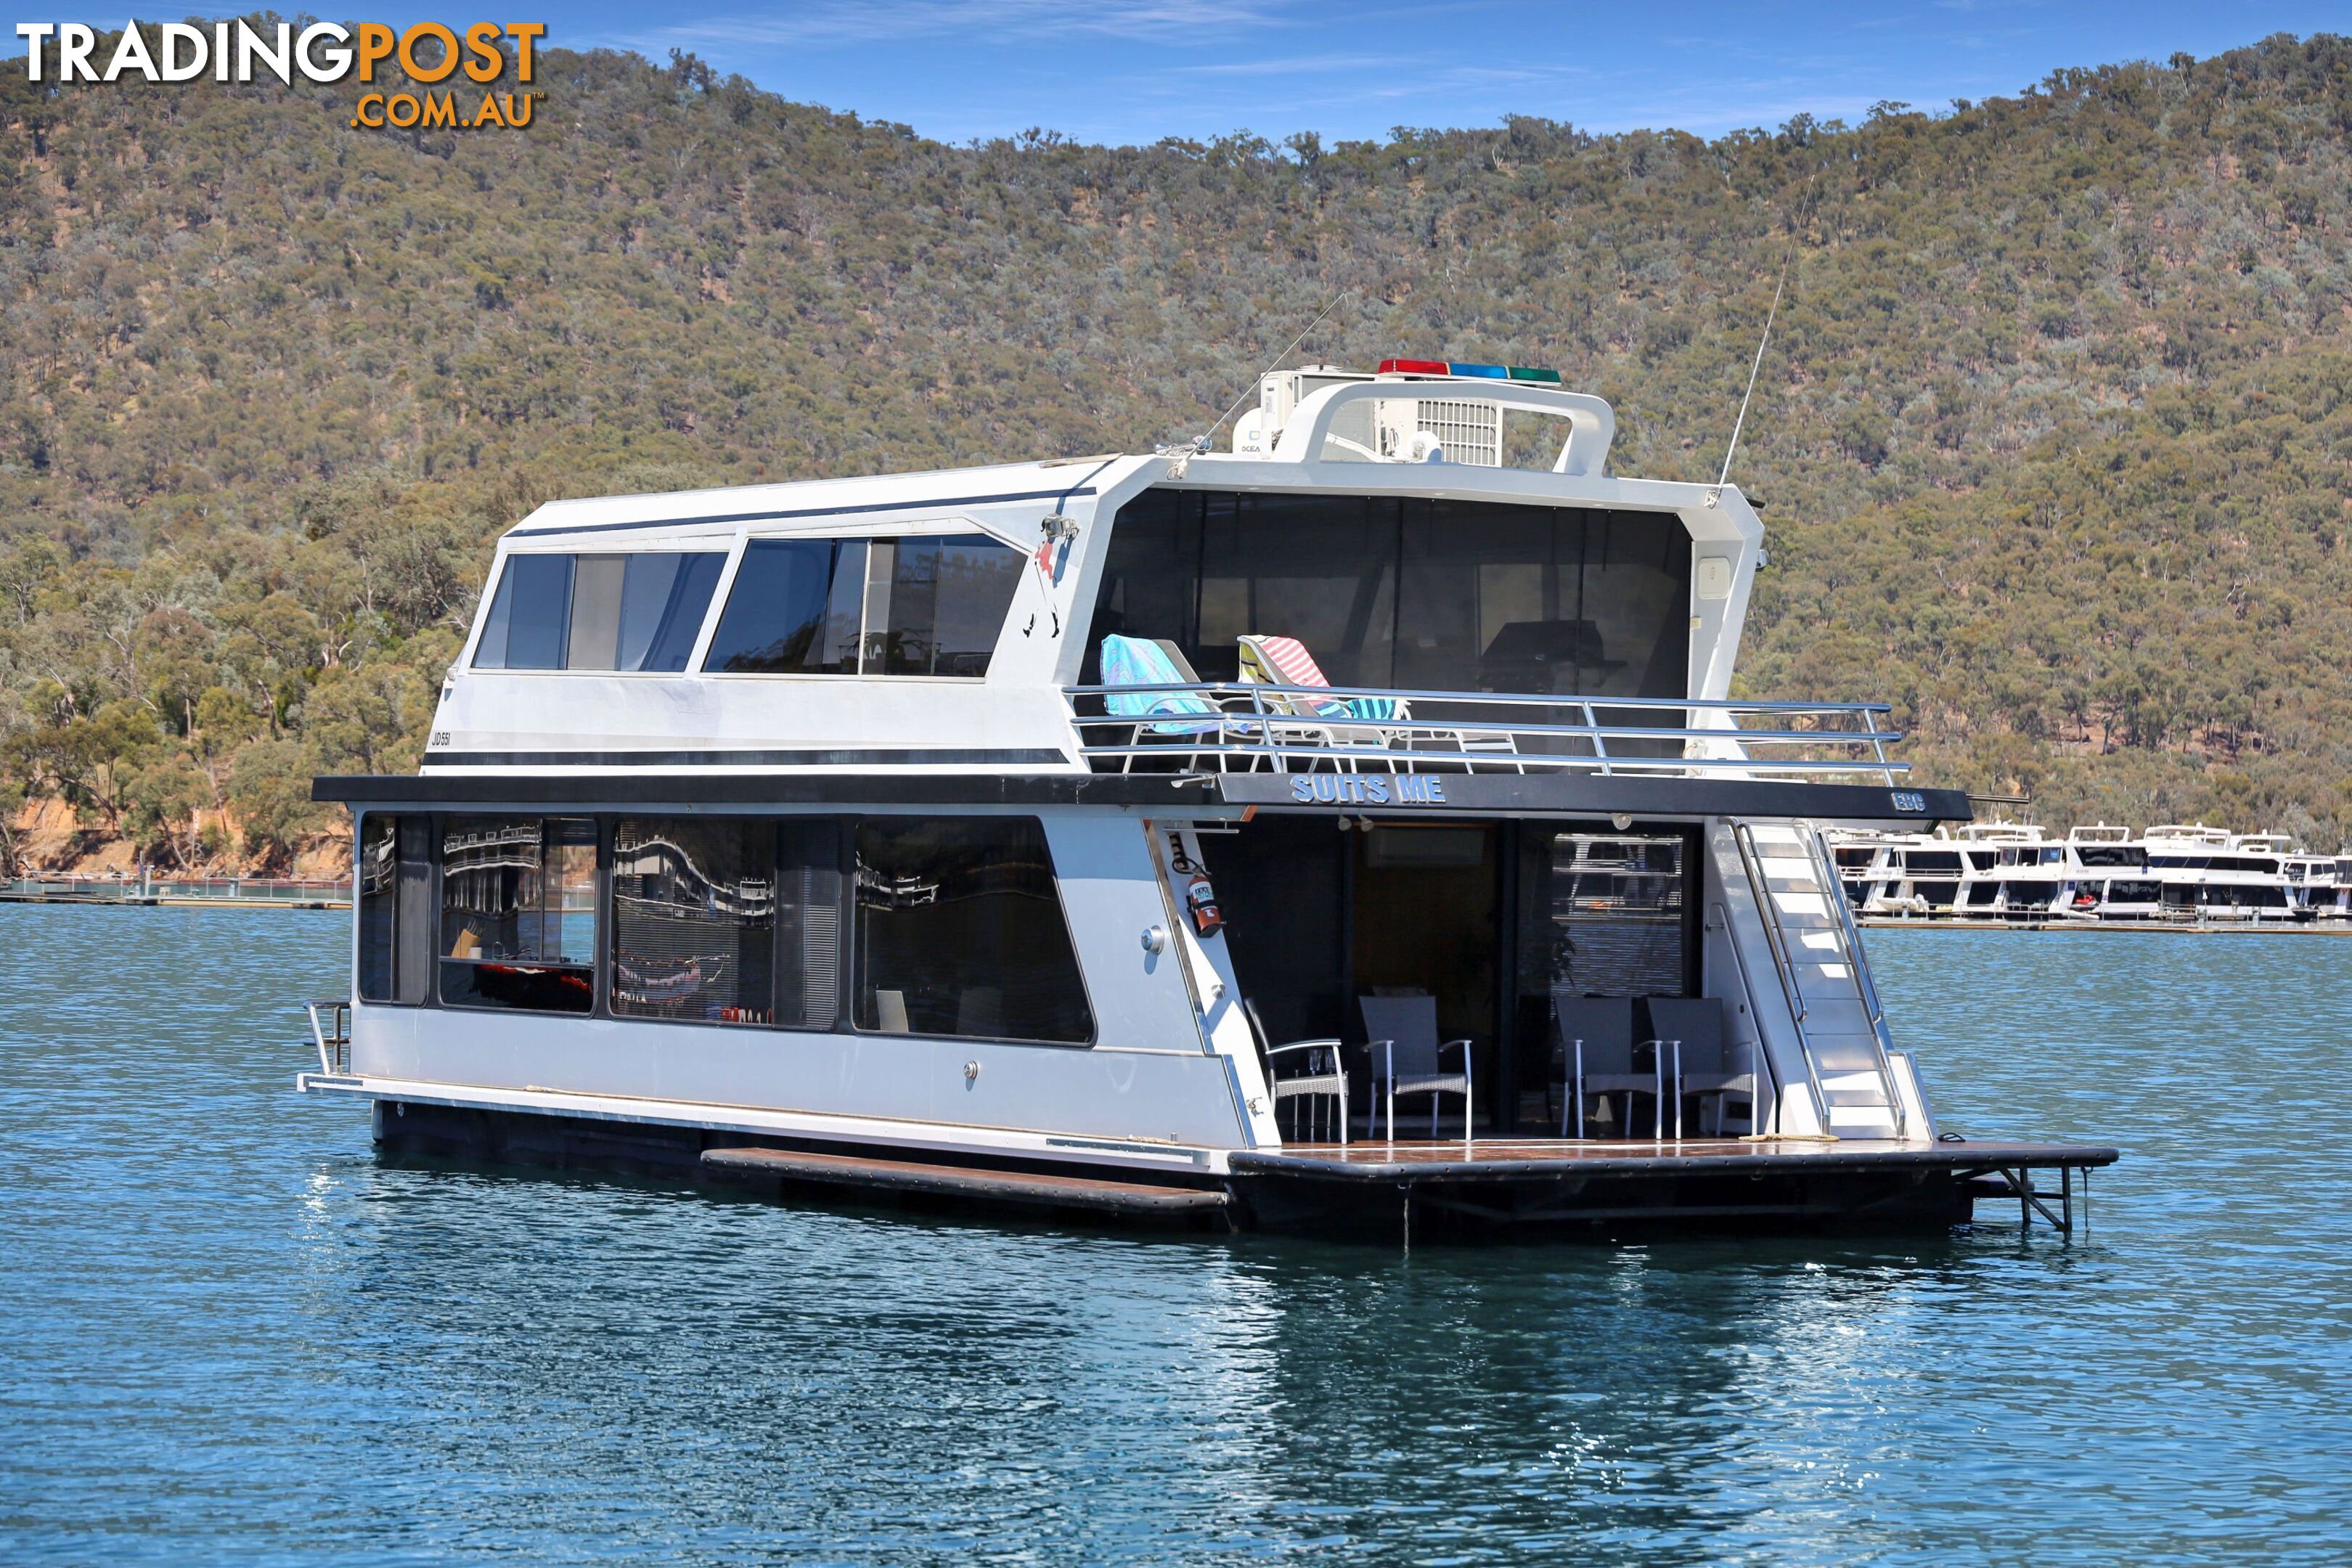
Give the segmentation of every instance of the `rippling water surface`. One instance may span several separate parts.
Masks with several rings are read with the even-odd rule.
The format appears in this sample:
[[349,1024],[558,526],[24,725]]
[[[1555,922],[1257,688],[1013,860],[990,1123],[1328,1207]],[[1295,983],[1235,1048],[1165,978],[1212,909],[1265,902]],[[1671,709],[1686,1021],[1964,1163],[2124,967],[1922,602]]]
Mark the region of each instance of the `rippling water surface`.
[[0,906],[0,1557],[12,1562],[1209,1563],[1289,1558],[1434,1563],[2343,1563],[2352,1489],[2352,1240],[2341,1087],[2352,1029],[2352,939],[1876,931],[1870,942],[1891,1010],[1948,1129],[2119,1142],[2126,1162],[2100,1176],[2087,1237],[2021,1236],[2012,1219],[1947,1239],[1393,1252],[1276,1239],[1173,1240],[790,1209],[632,1184],[380,1164],[357,1105],[294,1096],[299,998],[336,993],[345,916],[251,910],[60,910]]

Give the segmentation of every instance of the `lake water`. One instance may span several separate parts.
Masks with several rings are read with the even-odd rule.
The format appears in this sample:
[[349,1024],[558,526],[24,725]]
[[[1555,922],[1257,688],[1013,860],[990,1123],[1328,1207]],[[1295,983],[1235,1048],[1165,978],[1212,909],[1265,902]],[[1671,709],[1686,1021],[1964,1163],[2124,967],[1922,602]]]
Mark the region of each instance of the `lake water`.
[[290,1075],[311,1059],[293,1003],[338,992],[345,915],[0,906],[0,1558],[10,1563],[1223,1563],[1292,1559],[1444,1563],[2341,1563],[2352,1558],[2352,1237],[2341,1087],[2352,1035],[2352,941],[2326,937],[1874,932],[1869,940],[1899,1039],[1915,1049],[1946,1129],[2117,1142],[2126,1158],[2098,1177],[2089,1233],[2071,1240],[1997,1222],[1949,1239],[1393,1251],[1265,1238],[1176,1240],[792,1209],[639,1184],[380,1164],[359,1105],[292,1094]]

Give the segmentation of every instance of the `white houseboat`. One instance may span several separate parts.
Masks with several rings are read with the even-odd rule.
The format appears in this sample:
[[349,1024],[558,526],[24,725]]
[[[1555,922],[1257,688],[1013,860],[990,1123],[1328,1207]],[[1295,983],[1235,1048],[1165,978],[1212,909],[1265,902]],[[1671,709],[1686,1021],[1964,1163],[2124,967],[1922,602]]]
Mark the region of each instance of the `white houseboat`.
[[1827,823],[1907,831],[1969,816],[1965,795],[1909,784],[1879,705],[1733,701],[1727,694],[1764,531],[1738,489],[1610,476],[1610,406],[1512,367],[1399,362],[1270,374],[1232,447],[546,505],[503,537],[474,629],[447,679],[417,775],[320,778],[315,793],[354,812],[358,868],[352,997],[312,1009],[320,1067],[301,1086],[369,1100],[385,1150],[505,1161],[623,1163],[803,1191],[832,1186],[1260,1226],[1331,1228],[1948,1226],[1989,1194],[2063,1221],[2074,1173],[2115,1159],[2113,1149],[1941,1139],[1909,1057],[1895,1048],[1820,830]]

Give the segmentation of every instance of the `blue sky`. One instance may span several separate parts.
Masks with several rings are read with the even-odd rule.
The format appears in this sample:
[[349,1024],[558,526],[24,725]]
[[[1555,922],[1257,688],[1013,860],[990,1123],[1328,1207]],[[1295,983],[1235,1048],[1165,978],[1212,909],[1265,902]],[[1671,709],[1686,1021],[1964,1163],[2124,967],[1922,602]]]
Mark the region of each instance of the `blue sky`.
[[[1882,99],[1939,109],[1950,100],[2014,93],[2059,67],[2217,52],[2278,32],[2352,31],[2352,5],[2243,0],[2235,5],[1990,0],[1630,5],[1576,0],[1470,0],[1417,5],[1378,0],[673,0],[656,8],[631,0],[499,10],[402,0],[350,13],[398,25],[414,20],[546,19],[551,44],[631,47],[660,61],[676,47],[790,98],[910,124],[924,134],[957,142],[1043,127],[1084,140],[1130,143],[1249,130],[1276,140],[1302,130],[1332,139],[1383,136],[1392,125],[1489,126],[1507,112],[1541,115],[1600,132],[1671,126],[1711,135],[1746,125],[1777,126],[1797,113],[1857,119]],[[68,3],[30,15],[119,26],[125,13]],[[177,5],[142,20],[186,15]]]
[[1330,138],[1383,136],[1392,125],[1487,125],[1507,113],[1532,113],[1601,131],[1670,125],[1710,134],[1747,125],[1777,125],[1798,113],[1856,119],[1882,99],[1940,107],[1953,98],[2014,93],[2058,67],[2216,52],[2277,32],[2352,31],[2352,4],[2052,3],[1993,0],[1628,5],[1574,0],[1474,0],[1413,5],[1385,0],[806,0],[762,5],[745,0],[673,0],[664,12],[592,5],[550,19],[568,41],[623,44],[661,59],[679,47],[789,97],[911,124],[925,134],[956,141],[1041,126],[1089,141],[1133,142],[1248,129],[1275,139],[1306,129]]

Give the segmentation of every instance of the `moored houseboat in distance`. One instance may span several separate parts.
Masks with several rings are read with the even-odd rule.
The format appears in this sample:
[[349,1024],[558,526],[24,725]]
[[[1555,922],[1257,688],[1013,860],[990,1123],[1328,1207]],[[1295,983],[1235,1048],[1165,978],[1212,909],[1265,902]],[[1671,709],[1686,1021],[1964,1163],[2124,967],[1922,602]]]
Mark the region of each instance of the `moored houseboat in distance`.
[[1268,374],[1232,447],[548,504],[507,532],[416,775],[321,778],[315,793],[352,808],[358,868],[352,996],[312,1009],[320,1068],[301,1087],[368,1100],[385,1150],[527,1162],[617,1162],[796,1191],[831,1187],[1316,1232],[1951,1225],[1989,1195],[2063,1222],[2076,1173],[2116,1158],[2111,1148],[1941,1139],[1910,1057],[1896,1047],[1822,830],[1826,823],[1908,833],[1969,818],[1966,796],[1909,782],[1879,704],[1733,700],[1730,682],[1764,531],[1738,489],[1612,477],[1609,405],[1515,367],[1402,361]]
[[1830,838],[1848,901],[1863,917],[1963,921],[2217,924],[2333,921],[2347,913],[2341,858],[2298,853],[2284,834],[2236,834],[2201,825],[2158,825],[2138,835],[2122,825],[2077,825],[2059,843],[2034,826],[1998,822],[1907,835],[1867,829],[1832,829]]

